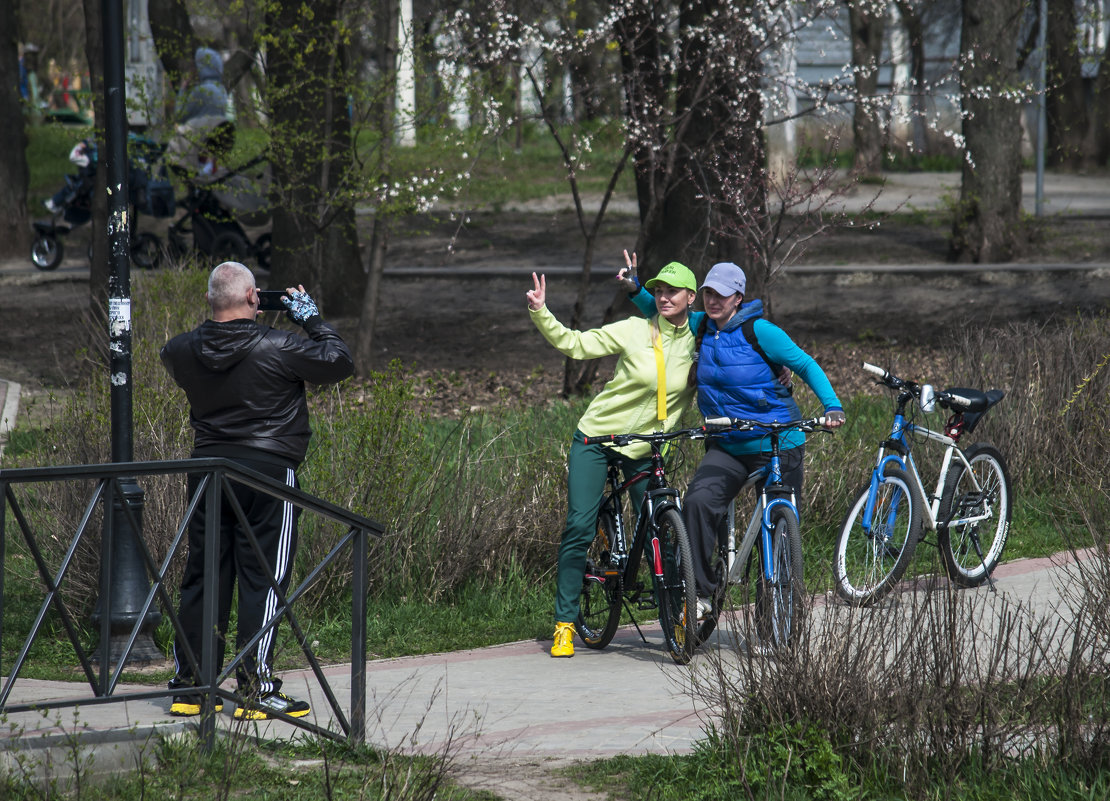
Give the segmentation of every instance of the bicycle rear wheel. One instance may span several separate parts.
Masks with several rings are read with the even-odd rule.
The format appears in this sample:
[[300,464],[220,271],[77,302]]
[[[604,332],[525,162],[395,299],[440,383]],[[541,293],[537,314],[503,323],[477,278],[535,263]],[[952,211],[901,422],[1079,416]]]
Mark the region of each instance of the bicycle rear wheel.
[[616,520],[610,512],[602,511],[598,516],[596,533],[587,553],[586,565],[576,627],[579,636],[587,647],[598,649],[606,647],[611,641],[618,627],[621,609],[621,581],[618,567],[613,565],[610,558],[613,546],[616,541]]
[[149,232],[141,232],[132,237],[130,247],[131,260],[134,265],[142,269],[157,269],[161,264],[163,250],[161,241],[157,235]]
[[887,466],[883,480],[876,488],[870,531],[865,529],[863,523],[864,512],[871,493],[870,485],[863,487],[846,517],[837,540],[833,566],[834,582],[838,596],[853,606],[871,605],[887,595],[904,574],[913,555],[921,527],[921,508],[904,471],[898,467]]
[[970,465],[970,471],[961,463],[954,462],[946,479],[939,508],[938,542],[948,575],[958,586],[969,587],[976,586],[986,581],[999,562],[1007,540],[1011,515],[1011,492],[1007,469],[1001,454],[991,445],[979,443],[970,446],[964,453]]
[[714,564],[714,575],[716,582],[716,590],[711,599],[711,609],[704,619],[697,621],[697,640],[699,644],[709,639],[715,630],[727,599],[728,589],[726,564],[723,559],[717,558]]
[[794,511],[782,505],[771,507],[769,515],[772,528],[772,554],[773,576],[768,579],[760,569],[756,585],[756,624],[762,643],[778,649],[790,648],[796,643],[803,619],[805,599],[802,550],[799,521]]
[[663,574],[655,583],[662,630],[667,648],[672,659],[679,664],[685,664],[690,661],[697,643],[696,618],[696,591],[690,546],[682,517],[674,508],[664,510],[660,516],[656,532],[659,539],[661,554]]

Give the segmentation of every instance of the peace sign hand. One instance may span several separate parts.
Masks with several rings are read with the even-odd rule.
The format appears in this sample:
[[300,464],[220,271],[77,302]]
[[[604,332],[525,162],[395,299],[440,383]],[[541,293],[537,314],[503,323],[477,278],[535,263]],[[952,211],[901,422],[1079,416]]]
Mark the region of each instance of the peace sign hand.
[[533,311],[537,311],[545,305],[546,293],[546,278],[542,274],[538,276],[533,272],[534,289],[526,292],[526,297],[529,309]]
[[637,256],[634,252],[630,255],[626,248],[623,252],[626,263],[626,267],[621,269],[618,273],[616,277],[617,282],[630,294],[639,291],[640,285],[637,276]]

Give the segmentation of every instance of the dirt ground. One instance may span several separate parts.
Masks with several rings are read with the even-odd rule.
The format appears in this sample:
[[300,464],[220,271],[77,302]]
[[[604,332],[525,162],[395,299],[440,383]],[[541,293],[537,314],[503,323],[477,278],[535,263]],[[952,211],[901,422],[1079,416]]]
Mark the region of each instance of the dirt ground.
[[[947,230],[926,221],[884,225],[875,230],[841,229],[808,248],[794,273],[788,272],[770,292],[774,320],[822,363],[842,396],[868,385],[858,366],[861,359],[885,364],[941,384],[945,342],[969,326],[1003,326],[1015,321],[1064,319],[1077,312],[1093,313],[1110,308],[1110,228],[1102,218],[1055,217],[1039,228],[1023,263],[1087,265],[1084,269],[999,272],[936,267],[946,261]],[[445,412],[484,403],[493,391],[531,379],[527,396],[539,402],[561,390],[564,360],[536,333],[524,309],[524,292],[531,287],[530,270],[548,271],[549,306],[562,321],[571,319],[579,277],[552,270],[581,263],[581,239],[569,214],[505,214],[473,217],[465,227],[457,221],[423,221],[391,252],[391,265],[466,269],[499,267],[512,274],[486,278],[395,277],[387,282],[374,349],[383,362],[393,358],[435,375],[467,370],[470,380],[443,400]],[[584,319],[586,328],[600,323],[607,305],[623,301],[619,317],[633,313],[610,279],[622,263],[621,250],[635,240],[635,218],[621,216],[606,230],[598,246]],[[860,271],[802,273],[801,265],[862,266]],[[930,265],[918,271],[888,272],[869,269],[873,265]],[[417,325],[410,324],[415,309],[424,309]]]
[[[788,272],[770,292],[774,320],[822,363],[842,396],[864,383],[857,366],[862,358],[940,382],[945,341],[968,326],[1003,326],[1015,321],[1060,319],[1110,309],[1110,228],[1102,218],[1060,217],[1043,224],[1023,261],[1050,265],[1075,264],[1080,268],[1025,271],[958,270],[941,266],[947,249],[946,230],[927,223],[886,224],[876,230],[839,230],[810,247],[794,272]],[[580,266],[583,246],[572,216],[564,212],[471,214],[467,220],[420,218],[394,241],[383,292],[374,350],[379,367],[397,359],[437,390],[440,410],[453,414],[485,403],[507,388],[538,400],[552,397],[561,389],[563,360],[535,331],[525,310],[524,293],[531,285],[530,271],[548,272],[549,307],[565,322],[571,316],[579,278],[565,269]],[[78,270],[38,273],[27,264],[0,264],[0,377],[23,383],[25,392],[64,386],[74,374],[75,355],[98,335],[84,319],[88,273]],[[599,325],[606,307],[619,297],[611,278],[620,262],[620,251],[635,240],[635,218],[613,214],[602,236],[587,299],[585,326]],[[876,265],[931,265],[909,273],[871,270]],[[802,273],[800,265],[834,265],[840,272]],[[343,333],[353,336],[354,320],[335,319]],[[410,267],[436,268],[433,274],[403,275]],[[476,277],[478,269],[495,273]],[[626,303],[618,314],[632,312]]]

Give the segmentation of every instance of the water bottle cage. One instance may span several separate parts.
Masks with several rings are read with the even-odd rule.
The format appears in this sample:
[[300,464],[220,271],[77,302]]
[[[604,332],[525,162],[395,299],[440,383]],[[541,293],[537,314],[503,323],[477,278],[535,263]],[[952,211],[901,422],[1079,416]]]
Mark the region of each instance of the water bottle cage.
[[951,415],[945,425],[945,434],[955,441],[958,441],[963,431],[965,423],[963,413],[959,412]]

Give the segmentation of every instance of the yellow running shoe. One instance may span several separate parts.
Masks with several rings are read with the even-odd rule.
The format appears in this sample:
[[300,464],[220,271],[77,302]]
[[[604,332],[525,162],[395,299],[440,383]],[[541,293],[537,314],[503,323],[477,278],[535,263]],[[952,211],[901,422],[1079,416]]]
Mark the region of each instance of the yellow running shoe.
[[574,653],[573,638],[575,630],[573,623],[561,622],[557,622],[554,636],[554,640],[551,652],[551,657],[573,657]]
[[[201,714],[201,699],[199,695],[184,695],[173,697],[170,709],[170,714],[174,716],[195,716]],[[222,711],[223,707],[223,702],[221,698],[217,697],[214,703],[214,711],[218,713]]]
[[266,720],[281,714],[295,718],[306,716],[310,711],[310,705],[306,702],[295,699],[281,692],[275,692],[264,695],[260,699],[245,702],[235,710],[234,715],[235,719],[260,720]]

